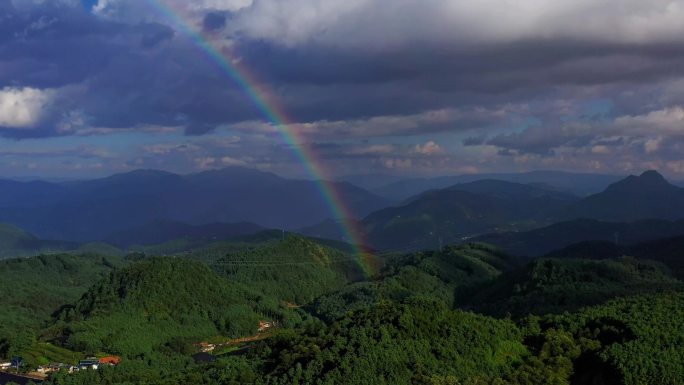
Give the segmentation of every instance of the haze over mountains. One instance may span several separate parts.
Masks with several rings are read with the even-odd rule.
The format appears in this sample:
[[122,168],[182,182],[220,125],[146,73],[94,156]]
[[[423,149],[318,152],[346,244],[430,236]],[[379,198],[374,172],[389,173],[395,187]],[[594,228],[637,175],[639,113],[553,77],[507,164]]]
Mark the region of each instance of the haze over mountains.
[[[671,184],[655,171],[648,171],[638,176],[630,176],[607,186],[604,190],[586,197],[581,197],[558,191],[558,187],[548,184],[526,184],[488,179],[454,185],[444,189],[428,191],[409,198],[400,205],[383,209],[368,215],[357,225],[365,230],[367,242],[377,248],[414,248],[437,247],[441,244],[456,243],[471,239],[493,242],[516,253],[537,255],[581,240],[614,238],[615,233],[624,233],[623,242],[635,242],[680,234],[680,224],[665,222],[628,224],[622,223],[650,219],[671,221],[684,218],[684,189]],[[336,237],[335,228],[329,222],[302,231],[308,234],[324,237]],[[579,219],[590,219],[595,221],[573,221]],[[539,237],[547,233],[548,240]],[[551,226],[560,222],[568,223]]]
[[43,240],[11,224],[0,224],[0,258],[36,255],[40,253],[48,253],[56,251],[62,251],[75,249],[78,245],[72,242]]
[[622,176],[614,175],[574,173],[556,171],[535,171],[524,173],[507,173],[473,174],[427,178],[415,178],[403,179],[377,186],[372,183],[368,184],[363,184],[366,180],[360,177],[347,179],[352,182],[358,182],[360,186],[368,188],[380,195],[398,200],[402,200],[418,194],[426,190],[447,188],[454,185],[488,179],[512,182],[523,184],[544,184],[548,186],[552,186],[559,191],[579,196],[583,196],[599,192],[610,184],[623,178]]
[[408,200],[406,204],[377,211],[364,218],[362,224],[372,245],[383,248],[406,244],[406,240],[432,243],[433,247],[441,237],[443,242],[453,243],[464,237],[469,237],[486,232],[510,229],[529,228],[551,221],[555,212],[577,198],[545,188],[502,181],[484,180],[450,187],[445,189],[426,192]]
[[248,222],[232,223],[212,223],[204,225],[191,225],[184,223],[165,220],[155,220],[145,224],[120,231],[109,235],[104,241],[118,247],[125,248],[134,245],[139,245],[158,244],[167,242],[178,239],[202,239],[207,240],[226,239],[246,235],[254,234],[265,229],[260,226]]
[[[227,223],[250,222],[264,227],[292,229],[317,223],[331,216],[328,204],[321,195],[317,182],[281,178],[274,174],[235,167],[183,176],[162,171],[142,170],[95,180],[59,183],[3,181],[0,196],[0,222],[12,223],[43,238],[79,241],[102,240],[114,233],[161,219],[200,225],[221,222]],[[335,188],[348,205],[352,215],[361,217],[388,204],[387,200],[348,183],[335,183]]]
[[[346,241],[320,192],[317,183],[309,180],[292,180],[256,170],[234,167],[184,176],[160,171],[142,170],[95,180],[54,183],[40,181],[26,182],[0,180],[0,221],[20,228],[32,242],[15,240],[19,244],[32,246],[25,250],[41,250],[41,239],[56,239],[45,243],[59,250],[71,250],[80,243],[102,241],[124,249],[134,245],[159,244],[177,239],[216,240],[253,234],[266,229],[287,229],[318,238]],[[684,234],[684,228],[678,220],[684,218],[684,189],[671,184],[656,171],[648,171],[638,176],[630,176],[608,185],[600,192],[584,197],[569,192],[567,187],[573,183],[586,191],[587,185],[597,188],[613,176],[544,172],[521,174],[499,174],[501,178],[536,181],[530,184],[494,179],[488,174],[482,179],[424,191],[399,202],[370,192],[347,182],[337,182],[335,186],[352,209],[347,220],[362,229],[365,244],[379,250],[432,248],[472,240],[496,244],[512,254],[534,256],[586,240],[612,241],[616,236],[625,244]],[[477,177],[469,175],[455,178],[465,179]],[[390,186],[399,182],[389,180]]]

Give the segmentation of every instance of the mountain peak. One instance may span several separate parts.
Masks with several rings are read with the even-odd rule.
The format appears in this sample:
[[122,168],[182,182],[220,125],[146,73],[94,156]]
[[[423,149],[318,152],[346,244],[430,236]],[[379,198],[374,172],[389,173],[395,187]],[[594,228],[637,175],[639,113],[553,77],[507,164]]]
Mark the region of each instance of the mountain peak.
[[137,182],[141,180],[146,181],[164,179],[181,179],[181,177],[177,174],[161,170],[149,169],[135,169],[127,172],[115,174],[98,180],[99,181],[124,181],[124,180]]
[[654,170],[644,171],[640,176],[632,175],[609,186],[606,190],[606,192],[610,191],[615,192],[640,192],[644,193],[656,191],[671,190],[678,189],[677,187],[669,183],[661,174]]
[[660,173],[655,170],[647,170],[642,173],[638,178],[644,181],[657,182],[664,183],[668,183],[664,177]]

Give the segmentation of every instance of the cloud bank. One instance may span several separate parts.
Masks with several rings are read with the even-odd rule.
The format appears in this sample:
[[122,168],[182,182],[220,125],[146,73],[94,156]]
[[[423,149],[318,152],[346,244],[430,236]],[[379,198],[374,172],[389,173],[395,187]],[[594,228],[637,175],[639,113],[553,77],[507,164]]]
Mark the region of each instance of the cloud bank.
[[[296,174],[302,170],[273,125],[187,33],[188,28],[201,33],[230,60],[249,70],[259,82],[254,86],[277,102],[292,120],[292,130],[339,174],[359,170],[428,174],[549,168],[609,172],[635,172],[654,165],[675,176],[684,173],[684,158],[681,154],[684,83],[684,0],[528,0],[434,1],[326,0],[156,0],[38,1],[0,0],[0,135],[3,146],[32,144],[48,154],[68,141],[77,148],[105,148],[108,155],[96,160],[102,173],[149,166],[184,172],[225,165],[243,165]],[[51,164],[38,162],[23,152],[0,154],[0,173],[24,174],[29,163],[48,173],[75,168],[77,162],[57,150]],[[237,138],[228,145],[219,145],[222,138]]]

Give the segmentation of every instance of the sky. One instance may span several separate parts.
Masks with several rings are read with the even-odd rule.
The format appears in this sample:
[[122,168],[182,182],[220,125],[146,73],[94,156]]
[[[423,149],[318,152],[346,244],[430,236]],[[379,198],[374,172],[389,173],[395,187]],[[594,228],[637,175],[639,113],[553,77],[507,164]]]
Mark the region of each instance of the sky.
[[198,44],[188,31],[199,32],[229,60],[252,74],[255,88],[285,112],[301,145],[310,149],[318,163],[333,175],[377,173],[416,176],[488,172],[516,172],[542,169],[623,174],[656,169],[673,178],[684,178],[684,0],[100,0],[0,0],[0,177],[94,177],[144,168],[186,173],[230,166],[246,166],[289,176],[305,175],[300,159],[246,92]]

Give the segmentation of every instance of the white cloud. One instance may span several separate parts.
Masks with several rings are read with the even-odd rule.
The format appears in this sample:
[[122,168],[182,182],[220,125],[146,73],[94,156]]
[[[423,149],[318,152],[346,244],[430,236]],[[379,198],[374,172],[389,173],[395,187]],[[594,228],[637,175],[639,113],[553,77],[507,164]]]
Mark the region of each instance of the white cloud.
[[253,5],[254,0],[196,0],[192,1],[182,0],[167,1],[167,3],[173,3],[173,7],[186,7],[192,10],[204,10],[227,11],[234,12]]
[[[228,28],[230,34],[272,41],[291,46],[313,42],[332,46],[390,48],[417,43],[434,42],[473,46],[502,43],[527,39],[565,39],[622,43],[677,42],[684,33],[684,0],[434,0],[427,1],[407,0],[335,0],[157,0],[185,21],[198,25],[205,13],[212,10],[232,12]],[[163,19],[163,14],[151,15],[151,2],[136,0],[100,0],[93,10],[97,15],[133,22],[154,18]]]
[[193,159],[197,168],[202,169],[208,169],[213,167],[216,163],[216,158],[212,157],[203,157],[199,158]]
[[648,153],[652,153],[656,152],[660,149],[663,138],[660,137],[656,138],[648,139],[644,144],[644,148],[647,154]]
[[18,88],[6,87],[0,90],[0,126],[11,128],[32,128],[39,123],[45,112],[46,108],[54,98],[54,91],[48,89],[44,90],[33,88]]
[[159,143],[155,144],[146,145],[142,147],[143,152],[147,154],[158,155],[166,155],[177,152],[182,153],[190,153],[199,151],[202,148],[194,144],[188,143]]
[[390,158],[382,159],[382,163],[386,169],[408,169],[412,168],[413,164],[412,160],[410,159]]
[[[449,108],[434,110],[428,110],[420,113],[408,115],[384,115],[361,119],[347,120],[321,120],[312,122],[291,124],[287,128],[306,138],[331,138],[372,137],[418,135],[449,130],[465,130],[490,126],[513,122],[517,114],[526,111],[526,105],[505,105],[492,108],[477,107],[465,108]],[[253,133],[276,133],[279,129],[271,124],[259,121],[249,121],[228,125],[227,128],[243,132]]]
[[601,155],[611,155],[613,150],[609,147],[605,145],[595,145],[591,147],[591,152],[592,154]]
[[389,144],[377,144],[373,145],[356,147],[352,147],[348,152],[349,155],[384,155],[393,153],[397,151],[396,146]]
[[652,111],[644,115],[630,116],[625,116],[616,118],[615,125],[624,132],[628,134],[642,133],[645,134],[675,134],[680,135],[684,134],[684,108],[678,106]]
[[224,165],[229,166],[243,166],[247,164],[244,160],[238,159],[231,157],[227,156],[223,156],[221,159],[221,163]]
[[664,40],[676,42],[684,31],[684,1],[680,0],[487,0],[434,0],[430,1],[394,0],[390,4],[380,0],[260,0],[241,10],[231,23],[235,30],[253,37],[278,41],[289,46],[312,41],[337,45],[355,45],[366,44],[389,47],[415,42],[446,41],[458,43],[496,43],[526,39],[543,39],[562,38],[641,43]]
[[[187,22],[196,23],[201,20],[205,13],[209,11],[230,12],[235,12],[247,7],[252,6],[254,0],[156,0],[152,1],[130,0],[99,0],[92,10],[93,14],[110,19],[132,22],[149,21],[150,19],[157,18],[161,21],[165,18],[169,10],[183,20]],[[155,15],[151,15],[155,11],[162,11]]]
[[414,146],[413,152],[417,154],[426,155],[434,155],[442,153],[443,149],[439,145],[433,141],[429,141],[422,145],[418,144]]

